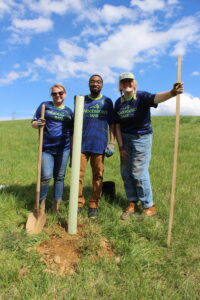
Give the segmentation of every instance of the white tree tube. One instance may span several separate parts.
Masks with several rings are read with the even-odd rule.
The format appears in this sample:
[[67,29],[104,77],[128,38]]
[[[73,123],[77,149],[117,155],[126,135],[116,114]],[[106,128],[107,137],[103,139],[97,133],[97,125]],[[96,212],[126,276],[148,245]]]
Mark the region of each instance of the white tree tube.
[[68,230],[69,235],[70,234],[76,234],[77,232],[77,221],[78,199],[79,184],[80,168],[81,149],[82,139],[82,134],[83,118],[84,100],[84,96],[76,96],[75,99],[75,110],[74,131],[73,137],[72,158],[71,177],[70,186],[70,190],[69,209]]

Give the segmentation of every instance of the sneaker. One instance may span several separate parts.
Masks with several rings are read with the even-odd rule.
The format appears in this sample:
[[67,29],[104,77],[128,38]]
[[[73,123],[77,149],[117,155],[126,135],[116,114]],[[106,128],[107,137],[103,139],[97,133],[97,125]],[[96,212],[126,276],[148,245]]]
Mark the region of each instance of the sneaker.
[[155,205],[153,205],[153,206],[148,208],[144,208],[143,210],[146,215],[147,216],[151,217],[157,214],[157,210]]
[[137,212],[138,212],[138,207],[136,202],[130,202],[128,206],[122,214],[121,217],[121,219],[125,220],[129,219],[131,215]]
[[98,213],[98,209],[96,208],[89,208],[88,215],[89,218],[93,218],[93,219],[97,217]]

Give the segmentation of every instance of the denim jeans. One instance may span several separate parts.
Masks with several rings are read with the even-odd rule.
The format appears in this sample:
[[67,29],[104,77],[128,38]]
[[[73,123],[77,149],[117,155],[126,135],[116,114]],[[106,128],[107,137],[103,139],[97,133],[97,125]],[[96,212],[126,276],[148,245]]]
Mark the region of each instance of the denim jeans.
[[152,190],[150,181],[149,170],[149,165],[151,157],[152,141],[152,134],[139,135],[123,134],[122,132],[123,146],[130,156],[125,159],[126,160],[121,160],[121,175],[124,182],[124,186],[127,197],[129,201],[137,202],[140,201],[145,209],[153,205],[152,194]]
[[53,154],[45,152],[42,153],[42,159],[41,178],[40,199],[40,201],[46,199],[48,190],[49,183],[52,176],[52,174],[54,179],[53,194],[53,199],[57,201],[62,199],[63,192],[64,186],[64,180],[66,169],[66,168],[70,153],[70,149],[58,154]]

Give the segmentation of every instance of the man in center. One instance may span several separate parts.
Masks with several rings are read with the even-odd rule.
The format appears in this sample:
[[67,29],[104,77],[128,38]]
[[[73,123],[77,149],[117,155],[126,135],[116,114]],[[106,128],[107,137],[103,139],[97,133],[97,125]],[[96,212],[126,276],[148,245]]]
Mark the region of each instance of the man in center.
[[89,199],[89,205],[88,218],[97,218],[99,202],[101,196],[103,179],[104,163],[104,156],[111,156],[114,152],[114,141],[115,135],[114,130],[115,127],[113,117],[113,104],[111,99],[101,94],[101,92],[103,85],[103,80],[100,75],[94,74],[89,79],[89,84],[90,94],[85,96],[84,108],[83,125],[82,145],[81,152],[81,162],[80,171],[79,188],[78,211],[79,213],[84,206],[85,200],[83,193],[84,174],[85,174],[87,163],[90,159],[90,163],[92,170],[92,193]]

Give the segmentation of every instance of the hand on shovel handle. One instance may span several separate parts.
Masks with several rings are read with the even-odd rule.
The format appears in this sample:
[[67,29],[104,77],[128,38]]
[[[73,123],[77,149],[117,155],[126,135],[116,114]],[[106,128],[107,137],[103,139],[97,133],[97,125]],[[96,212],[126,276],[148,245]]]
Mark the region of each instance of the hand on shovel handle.
[[40,133],[39,145],[38,154],[38,161],[36,190],[36,212],[35,214],[31,213],[29,214],[28,219],[26,225],[26,230],[28,234],[37,234],[41,232],[46,222],[46,215],[43,209],[41,212],[39,206],[40,192],[40,188],[41,168],[42,154],[43,136],[43,132],[45,121],[44,116],[45,110],[45,106],[43,103],[42,108],[41,119],[43,124],[39,127]]
[[46,124],[46,120],[41,118],[37,121],[38,123],[38,127],[44,127]]

